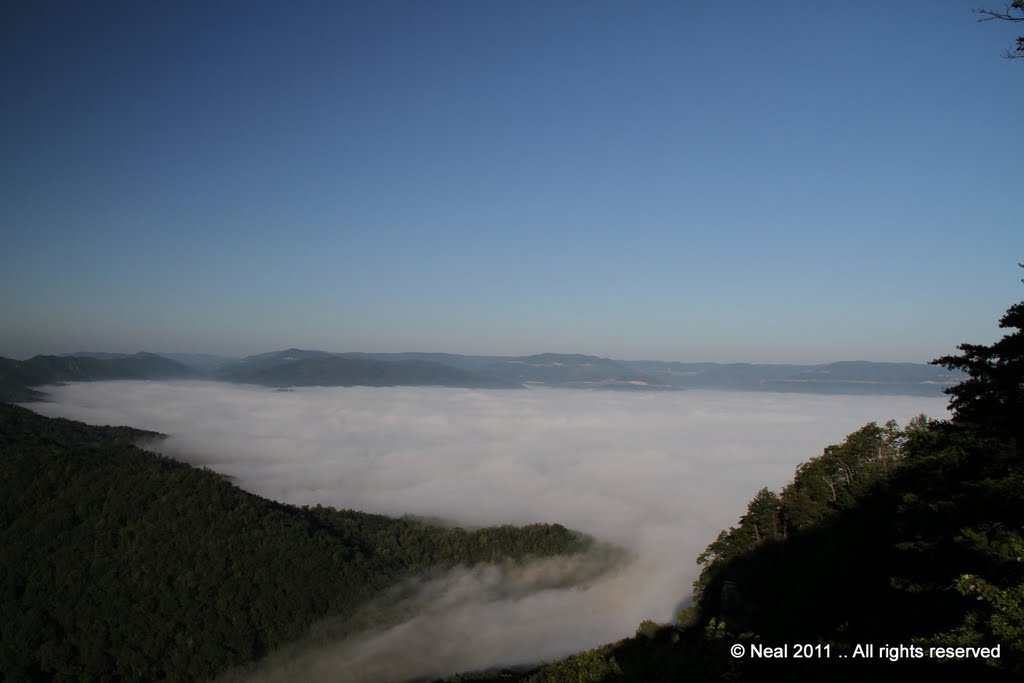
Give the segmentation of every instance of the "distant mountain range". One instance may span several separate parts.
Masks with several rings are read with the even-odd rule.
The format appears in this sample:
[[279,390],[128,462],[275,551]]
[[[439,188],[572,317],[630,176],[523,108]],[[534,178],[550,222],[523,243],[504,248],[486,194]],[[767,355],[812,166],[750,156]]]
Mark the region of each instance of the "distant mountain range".
[[819,365],[690,363],[655,361],[623,361],[587,355],[548,353],[517,357],[464,355],[440,353],[335,353],[295,348],[240,358],[202,354],[179,354],[83,352],[58,356],[36,356],[24,361],[0,358],[0,401],[30,401],[43,397],[31,387],[64,382],[124,379],[202,379],[276,387],[325,386],[436,386],[472,388],[520,388],[527,386],[644,390],[716,389],[815,393],[941,395],[942,389],[960,381],[961,375],[927,364],[848,361]]
[[617,361],[589,355],[547,353],[518,357],[478,356],[432,353],[401,353],[397,354],[343,354],[350,358],[370,358],[380,361],[414,360],[439,363],[495,378],[516,385],[541,385],[561,387],[594,388],[634,388],[638,387],[657,388],[661,383],[657,379]]
[[225,381],[280,387],[305,386],[435,386],[478,388],[515,388],[520,385],[486,375],[428,360],[379,360],[371,358],[358,358],[318,351],[289,349],[245,358],[233,364],[222,367],[214,376]]
[[637,390],[719,389],[819,393],[941,395],[942,389],[961,381],[962,374],[927,364],[845,361],[815,365],[788,364],[696,363],[615,360],[587,355],[549,353],[518,357],[480,356],[434,353],[360,354],[343,354],[344,356],[382,360],[418,360],[433,361],[521,384],[563,387],[631,389]]
[[963,374],[927,364],[856,361],[843,361],[820,365],[683,363],[655,361],[621,361],[624,365],[650,375],[673,389],[691,389],[695,388],[817,393],[941,395],[943,389],[962,380]]
[[43,395],[30,387],[73,381],[90,381],[124,379],[180,379],[201,377],[201,373],[195,369],[168,358],[150,353],[141,352],[134,355],[99,353],[93,355],[75,354],[64,356],[51,356],[39,355],[24,361],[19,361],[0,357],[0,400],[13,401],[28,401],[41,399]]

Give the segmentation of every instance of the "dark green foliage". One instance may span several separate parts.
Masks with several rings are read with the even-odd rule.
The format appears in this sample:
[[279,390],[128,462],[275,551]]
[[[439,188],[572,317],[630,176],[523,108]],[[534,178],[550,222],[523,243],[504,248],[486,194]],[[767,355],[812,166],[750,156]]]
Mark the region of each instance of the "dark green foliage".
[[[705,567],[695,587],[699,593],[714,580],[720,569],[730,562],[767,545],[778,543],[803,530],[814,528],[840,511],[854,507],[872,487],[895,472],[904,457],[904,448],[908,434],[891,421],[883,427],[870,423],[847,437],[842,444],[827,447],[821,455],[800,465],[792,482],[779,494],[763,488],[749,503],[747,513],[741,518],[738,526],[723,532],[698,558],[697,562]],[[922,428],[923,418],[916,419],[908,429],[911,433]]]
[[969,378],[946,391],[951,395],[950,408],[955,412],[957,424],[1018,440],[1024,439],[1024,328],[1024,301],[1010,307],[998,323],[1002,329],[1015,328],[1016,332],[1008,334],[990,346],[963,344],[959,346],[961,354],[945,356],[934,361],[938,365],[967,372]]
[[[699,559],[705,566],[698,584],[700,624],[719,617],[733,633],[747,631],[774,642],[828,641],[842,648],[865,642],[916,643],[922,646],[1002,645],[1001,660],[914,663],[922,675],[930,667],[943,675],[978,676],[1024,674],[1024,456],[1022,452],[1024,365],[1024,304],[1016,304],[1002,318],[1000,326],[1014,330],[991,346],[963,345],[960,356],[945,356],[936,363],[966,371],[968,379],[950,390],[953,418],[947,422],[913,421],[906,430],[870,424],[797,469],[793,482],[782,490],[776,520],[772,521],[769,491],[759,492],[737,528],[724,532]],[[764,534],[766,520],[784,528],[782,536]]]
[[[677,683],[681,681],[715,681],[728,680],[738,669],[735,661],[728,656],[728,646],[732,641],[714,628],[682,630],[671,626],[647,627],[637,636],[580,653],[557,662],[542,665],[523,671],[486,672],[460,675],[444,679],[443,683],[483,683],[491,681],[520,681],[524,683],[601,683],[624,682],[649,683]],[[763,680],[782,680],[768,677]]]
[[318,619],[345,614],[399,579],[437,567],[583,551],[589,541],[557,525],[533,525],[520,529],[503,527],[473,531],[444,529],[421,522],[319,507],[307,509],[278,504],[244,492],[213,472],[196,469],[139,449],[133,443],[160,438],[157,434],[126,428],[95,427],[72,421],[44,418],[24,409],[0,403],[0,615],[0,670],[12,678],[64,678],[205,679],[301,636]]
[[614,680],[622,675],[622,670],[614,656],[599,649],[581,653],[542,668],[537,672],[523,679],[529,683],[575,683],[585,681],[597,681]]
[[[792,483],[783,489],[780,500],[781,526],[788,531],[798,531],[812,527],[837,511],[853,507],[874,485],[888,477],[898,468],[905,454],[904,449],[908,436],[893,420],[881,427],[874,422],[849,435],[842,444],[827,447],[822,455],[799,466]],[[912,431],[925,424],[925,416],[921,416],[907,428]]]
[[651,620],[645,620],[638,626],[636,634],[638,637],[641,636],[649,638],[653,638],[659,629],[659,625],[655,622]]

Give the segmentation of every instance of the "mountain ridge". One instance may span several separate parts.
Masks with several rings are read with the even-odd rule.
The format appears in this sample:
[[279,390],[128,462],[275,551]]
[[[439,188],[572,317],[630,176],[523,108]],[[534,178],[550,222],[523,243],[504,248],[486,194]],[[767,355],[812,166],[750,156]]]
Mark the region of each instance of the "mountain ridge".
[[279,388],[310,386],[437,386],[480,389],[536,387],[653,391],[703,389],[840,394],[893,394],[942,396],[942,390],[962,379],[959,373],[930,365],[904,362],[840,361],[823,364],[774,364],[620,360],[585,354],[542,353],[523,356],[480,356],[431,352],[370,353],[364,352],[333,352],[293,348],[236,358],[203,354],[177,354],[137,353],[83,352],[61,355],[38,355],[22,361],[0,357],[0,400],[31,401],[44,397],[35,387],[71,381],[199,379],[251,384]]
[[501,379],[427,360],[400,360],[390,361],[361,358],[352,358],[321,351],[293,349],[247,357],[235,364],[223,368],[213,377],[227,381],[279,387],[306,386],[439,386],[467,388],[516,388],[520,386]]
[[322,619],[352,621],[357,607],[384,597],[404,579],[417,584],[452,567],[527,561],[537,558],[585,554],[597,548],[592,538],[555,524],[506,525],[470,530],[443,527],[408,517],[398,518],[341,509],[287,505],[244,491],[222,475],[147,451],[136,444],[156,442],[164,435],[128,427],[95,426],[77,421],[41,416],[25,408],[0,402],[0,495],[5,522],[0,528],[0,568],[7,590],[0,591],[0,671],[11,680],[209,680],[231,668],[262,659],[269,651],[302,638]]

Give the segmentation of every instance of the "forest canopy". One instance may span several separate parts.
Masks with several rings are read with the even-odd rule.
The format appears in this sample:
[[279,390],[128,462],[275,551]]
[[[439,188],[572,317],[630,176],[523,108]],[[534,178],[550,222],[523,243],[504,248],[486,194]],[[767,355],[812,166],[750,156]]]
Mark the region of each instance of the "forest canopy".
[[559,525],[502,526],[471,531],[443,528],[418,521],[322,507],[302,508],[276,503],[242,491],[222,476],[147,452],[136,445],[161,438],[159,434],[123,427],[98,427],[68,420],[46,418],[19,407],[0,403],[0,584],[0,669],[12,679],[207,679],[231,667],[260,658],[270,650],[302,636],[313,623],[328,616],[345,616],[371,597],[405,577],[428,576],[431,569],[584,552],[592,541]]

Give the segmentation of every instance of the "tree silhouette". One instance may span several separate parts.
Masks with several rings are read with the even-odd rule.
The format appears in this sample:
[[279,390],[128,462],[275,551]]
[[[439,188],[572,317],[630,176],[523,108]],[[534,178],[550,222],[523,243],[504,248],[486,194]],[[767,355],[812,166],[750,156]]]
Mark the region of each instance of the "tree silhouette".
[[[1014,23],[1024,22],[1024,0],[1015,0],[1010,4],[1005,6],[1003,11],[994,10],[982,8],[975,9],[974,12],[982,16],[979,22],[993,21],[993,20],[1013,22]],[[1012,50],[1007,50],[1004,56],[1010,59],[1024,58],[1024,36],[1019,36],[1016,40],[1016,48]]]
[[962,354],[943,356],[931,362],[935,364],[968,373],[968,379],[945,391],[951,396],[950,407],[954,414],[954,421],[987,429],[997,435],[1015,438],[1019,443],[1024,435],[1024,301],[1011,306],[999,321],[1000,328],[1016,330],[991,345],[962,344],[958,347]]

